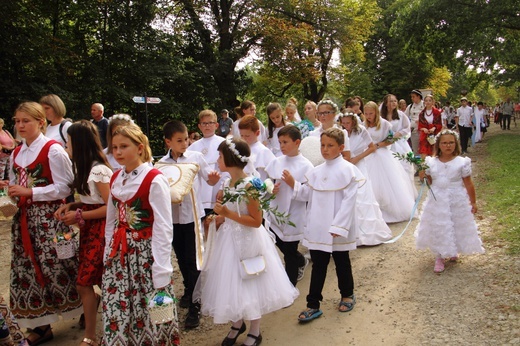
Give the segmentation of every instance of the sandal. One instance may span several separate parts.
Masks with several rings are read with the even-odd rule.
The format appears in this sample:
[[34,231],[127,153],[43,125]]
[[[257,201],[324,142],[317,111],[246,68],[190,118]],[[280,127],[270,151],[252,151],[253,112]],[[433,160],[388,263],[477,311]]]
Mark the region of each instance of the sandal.
[[[356,299],[354,294],[346,298],[349,298],[353,300],[351,301],[343,301],[344,298],[341,299],[338,306],[338,311],[341,312],[347,312],[352,311],[356,303]],[[343,310],[342,311],[342,307],[344,307],[347,309]]]
[[307,322],[315,319],[321,316],[324,313],[319,309],[315,309],[309,308],[306,310],[301,312],[299,316],[298,317],[299,322]]
[[87,337],[83,338],[82,343],[86,343],[88,345],[92,346],[96,346],[98,345],[93,339],[87,338],[85,338]]
[[31,330],[30,334],[34,334],[38,335],[38,338],[31,341],[30,339],[26,338],[25,340],[30,346],[34,346],[42,344],[49,341],[53,339],[53,335],[52,330],[50,325],[47,325],[47,327],[37,327]]

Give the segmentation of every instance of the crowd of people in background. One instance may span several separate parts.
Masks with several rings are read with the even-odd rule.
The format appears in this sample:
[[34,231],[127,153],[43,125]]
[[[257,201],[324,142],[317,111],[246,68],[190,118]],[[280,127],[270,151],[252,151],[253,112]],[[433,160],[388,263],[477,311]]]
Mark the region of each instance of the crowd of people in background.
[[[180,345],[180,323],[176,319],[156,325],[151,319],[147,303],[153,292],[174,297],[172,257],[177,260],[182,279],[174,289],[183,291],[178,306],[187,310],[182,326],[187,330],[199,327],[201,314],[213,317],[215,323],[232,323],[221,345],[233,345],[251,322],[243,345],[259,345],[262,341],[260,322],[263,315],[290,306],[301,292],[295,289],[312,260],[306,308],[296,318],[303,324],[323,315],[320,305],[330,257],[335,261],[339,294],[336,311],[343,313],[353,310],[356,304],[354,281],[349,254],[358,247],[379,245],[393,239],[389,224],[421,217],[416,232],[418,249],[430,249],[435,256],[434,272],[444,272],[444,260],[457,261],[459,255],[484,252],[473,215],[477,211],[468,150],[481,142],[492,121],[506,131],[520,111],[509,99],[493,107],[461,97],[459,108],[448,101],[443,107],[432,94],[416,89],[410,92],[411,104],[389,93],[379,103],[354,96],[339,106],[330,99],[305,103],[300,114],[298,100],[291,98],[283,105],[275,101],[265,106],[265,125],[257,115],[257,105],[248,99],[232,110],[203,110],[198,114],[197,129],[190,129],[179,119],[163,124],[163,137],[167,150],[158,162],[162,164],[194,164],[198,167],[189,193],[173,204],[169,177],[155,168],[148,138],[128,114],[115,114],[106,119],[103,104],[96,102],[91,105],[91,121],[67,119],[65,104],[58,95],[46,95],[37,102],[24,102],[15,110],[13,136],[0,118],[0,173],[9,196],[16,198],[19,210],[13,218],[11,274],[9,308],[0,296],[0,345],[16,342],[35,346],[54,339],[51,325],[61,318],[78,318],[85,333],[79,345]],[[73,225],[79,229],[77,253],[67,259],[57,259],[55,237],[74,234]],[[250,194],[241,200],[230,197],[272,180],[271,210]],[[435,191],[436,198],[428,197],[422,214],[417,213],[418,184],[427,179]],[[417,171],[411,162],[397,158],[411,154],[427,164],[429,168]],[[243,275],[246,260],[260,258],[255,276]],[[97,306],[102,305],[103,335],[96,335]],[[287,214],[288,220],[281,222],[278,212]],[[30,328],[24,337],[19,327]],[[433,234],[431,229],[442,229],[442,234]],[[203,246],[205,262],[200,264]]]

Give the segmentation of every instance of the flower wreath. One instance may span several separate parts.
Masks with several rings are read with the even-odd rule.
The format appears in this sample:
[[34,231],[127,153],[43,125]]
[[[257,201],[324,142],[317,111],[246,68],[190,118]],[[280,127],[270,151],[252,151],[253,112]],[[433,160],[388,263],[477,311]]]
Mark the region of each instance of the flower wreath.
[[231,152],[241,161],[245,163],[246,163],[249,161],[249,157],[241,155],[239,151],[236,148],[236,146],[234,142],[230,139],[226,139],[226,143]]
[[322,105],[327,105],[332,106],[336,114],[339,113],[339,109],[336,103],[329,99],[325,99],[323,100],[322,100],[317,104],[317,108]]
[[109,123],[114,120],[123,120],[132,124],[134,124],[134,122],[130,115],[126,114],[116,114],[114,115],[108,119]]

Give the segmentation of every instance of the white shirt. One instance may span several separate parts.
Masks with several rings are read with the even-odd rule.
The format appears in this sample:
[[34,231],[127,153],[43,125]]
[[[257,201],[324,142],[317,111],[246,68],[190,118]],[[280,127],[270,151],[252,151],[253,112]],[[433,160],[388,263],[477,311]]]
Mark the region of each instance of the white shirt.
[[[192,188],[194,193],[197,219],[201,218],[205,215],[200,195],[202,181],[200,180],[208,181],[208,175],[211,171],[211,168],[205,160],[203,154],[199,152],[187,150],[182,155],[175,160],[171,157],[170,150],[164,157],[159,160],[159,162],[170,163],[191,163],[198,164],[200,168],[197,175],[194,180]],[[172,204],[173,224],[187,224],[195,221],[191,193],[184,197],[181,203],[177,204]]]
[[[308,202],[306,213],[306,222],[303,245],[312,250],[318,250],[327,252],[340,251],[347,251],[356,249],[356,241],[355,210],[358,185],[358,181],[364,180],[360,172],[340,155],[336,159],[330,160],[310,170],[306,175],[306,181],[303,185],[295,184],[293,197],[297,200]],[[338,234],[338,238],[331,235]]]
[[[218,148],[221,142],[225,140],[225,138],[215,135],[198,140],[188,147],[188,150],[202,153],[205,160],[211,170],[219,171],[217,162],[219,155]],[[209,185],[206,180],[203,180],[201,184],[201,189],[197,197],[201,200],[204,209],[213,209],[216,199],[216,195],[223,180],[221,176],[221,180],[213,186]]]
[[[152,250],[153,258],[152,273],[153,283],[155,288],[160,288],[169,285],[173,271],[171,261],[172,243],[173,239],[172,218],[169,186],[166,177],[160,173],[152,181],[149,193],[149,201],[153,211],[154,219],[152,226]],[[115,225],[119,215],[118,209],[114,207],[112,200],[113,196],[124,202],[132,198],[138,190],[148,172],[152,169],[148,163],[143,163],[133,171],[138,174],[125,174],[124,170],[120,172],[112,184],[111,191],[107,205],[107,214],[105,232],[106,247],[105,248],[105,260],[111,251],[111,241],[114,234]],[[123,181],[126,177],[125,185],[123,185]]]
[[[260,120],[258,120],[258,122],[260,130],[260,135],[256,138],[262,143],[267,143],[268,137],[266,128]],[[233,123],[231,134],[232,134],[233,138],[239,139],[241,138],[240,134],[239,127],[238,127],[241,120],[242,119],[239,119],[234,122]]]
[[289,220],[293,222],[295,226],[287,224],[278,224],[275,217],[270,213],[268,217],[272,229],[282,241],[297,241],[303,239],[303,232],[305,224],[306,206],[306,202],[293,199],[293,188],[281,180],[282,174],[284,170],[288,170],[294,178],[296,182],[306,181],[305,176],[313,167],[312,163],[302,155],[298,154],[299,155],[291,157],[283,155],[274,160],[265,168],[268,175],[273,181],[280,182],[279,191],[275,199],[271,201],[271,206],[281,212],[289,214]]
[[[62,146],[54,144],[49,149],[48,157],[53,183],[42,187],[32,187],[33,196],[32,201],[54,201],[63,199],[70,195],[71,191],[69,187],[73,180],[72,164],[67,154]],[[35,161],[43,147],[50,139],[41,134],[28,146],[24,140],[21,148],[15,160],[16,164],[24,168]],[[10,185],[19,184],[14,174],[10,174]],[[10,168],[12,173],[13,161],[13,153],[10,162]]]
[[395,133],[399,133],[403,136],[400,137],[405,140],[410,136],[411,130],[410,125],[410,121],[404,112],[398,110],[398,113],[399,119],[391,120],[390,122],[392,126],[392,131]]
[[97,187],[96,183],[110,183],[111,176],[113,175],[113,171],[107,166],[103,164],[95,163],[91,169],[90,173],[87,180],[88,186],[90,191],[90,195],[86,196],[80,194],[80,201],[85,204],[105,204],[105,203]]
[[68,138],[67,130],[72,124],[73,123],[69,121],[65,121],[62,128],[61,132],[63,136],[63,138],[61,137],[59,127],[60,129],[61,124],[62,123],[60,123],[56,125],[51,125],[49,124],[46,129],[45,136],[48,138],[53,139],[60,143],[65,147],[66,143],[63,139],[64,137],[66,141]]
[[278,138],[278,133],[282,127],[278,127],[280,128],[275,128],[273,129],[273,133],[271,138],[268,138],[267,145],[268,149],[277,157],[279,157],[283,155],[280,149],[280,146]]
[[250,145],[251,155],[248,164],[244,170],[246,173],[255,175],[254,172],[255,170],[258,174],[260,179],[265,180],[268,176],[265,170],[268,164],[276,158],[274,154],[264,145],[258,141]]
[[462,106],[457,109],[457,113],[456,117],[458,117],[458,125],[461,126],[468,127],[472,127],[472,123],[471,119],[472,115],[472,111],[471,107],[467,106],[464,107]]
[[[332,126],[335,128],[337,128],[342,130],[345,136],[344,151],[350,151],[350,146],[348,132],[335,124],[335,125]],[[309,136],[321,137],[321,133],[322,134],[324,130],[322,126],[318,127],[320,128],[315,128],[314,130],[310,132]]]
[[418,103],[413,103],[409,105],[405,111],[405,114],[409,117],[411,124],[412,127],[417,127],[418,125],[417,123],[419,118],[419,114],[424,108],[424,104],[422,100]]

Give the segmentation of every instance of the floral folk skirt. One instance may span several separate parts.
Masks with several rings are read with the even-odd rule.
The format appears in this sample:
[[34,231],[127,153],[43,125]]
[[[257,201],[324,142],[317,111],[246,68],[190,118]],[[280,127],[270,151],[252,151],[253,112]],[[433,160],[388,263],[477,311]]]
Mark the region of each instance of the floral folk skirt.
[[20,221],[21,210],[13,217],[12,234],[12,249],[10,291],[10,308],[21,327],[33,328],[58,321],[60,314],[65,320],[78,316],[82,313],[81,301],[76,289],[78,266],[77,256],[67,259],[58,259],[53,240],[56,231],[68,232],[68,226],[54,218],[53,214],[62,203],[56,202],[35,202],[27,207],[27,221],[30,239],[35,256],[36,263],[41,269],[45,283],[43,286],[37,282],[35,267],[30,257],[25,254],[22,238]]
[[[103,272],[103,257],[105,242],[105,218],[99,219],[85,220],[85,226],[80,228],[79,264],[79,268],[77,284],[83,286],[90,286],[97,285],[101,287],[102,276]],[[102,205],[96,204],[85,204],[82,208],[83,211],[93,210],[98,208]]]
[[[146,301],[151,298],[155,292],[152,279],[152,271],[153,259],[151,247],[151,238],[138,240],[132,238],[132,232],[126,232],[128,251],[122,258],[119,250],[111,259],[110,254],[106,254],[107,260],[105,264],[102,287],[103,297],[103,324],[104,332],[103,345],[180,345],[178,324],[176,318],[171,322],[157,325],[152,323],[150,317]],[[165,289],[174,297],[173,287],[169,285]]]

